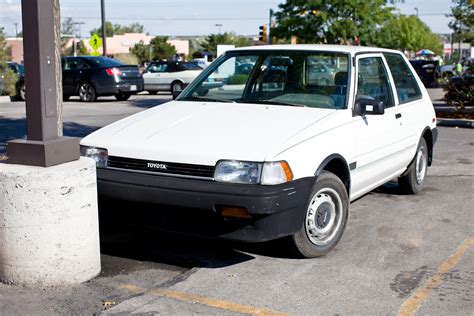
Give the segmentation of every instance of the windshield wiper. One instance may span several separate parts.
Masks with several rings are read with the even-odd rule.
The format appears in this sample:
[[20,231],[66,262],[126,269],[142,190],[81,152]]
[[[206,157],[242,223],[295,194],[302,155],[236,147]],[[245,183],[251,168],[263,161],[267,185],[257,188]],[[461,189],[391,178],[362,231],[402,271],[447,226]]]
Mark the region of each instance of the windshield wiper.
[[306,107],[305,105],[301,104],[297,104],[285,102],[276,101],[272,100],[263,100],[259,99],[253,100],[246,99],[248,100],[240,100],[237,102],[242,103],[246,103],[265,104],[274,105],[291,106],[302,107]]
[[211,98],[207,97],[195,96],[190,96],[180,99],[177,100],[180,101],[195,101],[214,102],[221,102],[230,103],[235,102],[231,100],[219,99]]

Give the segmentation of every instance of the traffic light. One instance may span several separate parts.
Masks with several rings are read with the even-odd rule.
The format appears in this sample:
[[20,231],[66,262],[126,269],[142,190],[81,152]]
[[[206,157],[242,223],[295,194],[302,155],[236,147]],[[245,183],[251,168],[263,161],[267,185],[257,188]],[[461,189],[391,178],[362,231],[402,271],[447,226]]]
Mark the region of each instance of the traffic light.
[[259,41],[266,42],[267,42],[267,25],[265,24],[261,26],[259,26]]

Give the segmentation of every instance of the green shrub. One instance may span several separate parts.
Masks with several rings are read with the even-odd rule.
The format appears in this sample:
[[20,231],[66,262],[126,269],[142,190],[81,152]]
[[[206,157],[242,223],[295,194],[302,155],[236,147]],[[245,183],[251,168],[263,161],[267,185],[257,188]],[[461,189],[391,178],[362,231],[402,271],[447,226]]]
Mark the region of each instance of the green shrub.
[[248,79],[248,75],[244,74],[238,74],[228,77],[227,82],[227,84],[231,85],[244,84],[246,83]]
[[456,78],[451,80],[445,85],[444,90],[446,91],[445,98],[448,105],[455,107],[457,112],[461,113],[464,112],[466,106],[470,106],[474,105],[474,76],[470,75],[471,76],[467,76]]
[[18,79],[17,75],[10,69],[6,63],[1,63],[0,66],[0,78],[2,78],[3,84],[3,91],[0,91],[0,94],[12,96],[16,96],[16,83]]

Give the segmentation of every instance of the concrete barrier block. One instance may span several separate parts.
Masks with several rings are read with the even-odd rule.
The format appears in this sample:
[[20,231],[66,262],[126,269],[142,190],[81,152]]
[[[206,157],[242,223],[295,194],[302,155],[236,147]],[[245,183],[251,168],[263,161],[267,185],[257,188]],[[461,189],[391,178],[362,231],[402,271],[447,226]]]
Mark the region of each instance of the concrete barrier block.
[[100,257],[96,171],[95,162],[87,157],[80,160],[47,168],[0,163],[0,280],[5,283],[19,284],[30,286],[55,286],[75,284],[87,281],[100,273]]

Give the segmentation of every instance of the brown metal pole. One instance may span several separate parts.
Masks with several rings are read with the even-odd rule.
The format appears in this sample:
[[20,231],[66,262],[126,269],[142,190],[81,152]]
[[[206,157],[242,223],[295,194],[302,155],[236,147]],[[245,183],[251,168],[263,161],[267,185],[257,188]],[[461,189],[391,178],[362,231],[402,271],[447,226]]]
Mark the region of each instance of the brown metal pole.
[[107,56],[107,51],[106,40],[107,36],[106,31],[106,26],[105,7],[105,0],[101,0],[101,9],[102,27],[102,34],[103,52],[103,56]]
[[47,167],[79,159],[79,140],[75,138],[61,137],[62,132],[61,113],[62,104],[60,56],[58,48],[60,44],[59,31],[56,25],[59,21],[59,0],[22,0],[22,10],[25,72],[26,100],[27,139],[17,140],[7,142],[7,149],[8,163],[40,166]]

